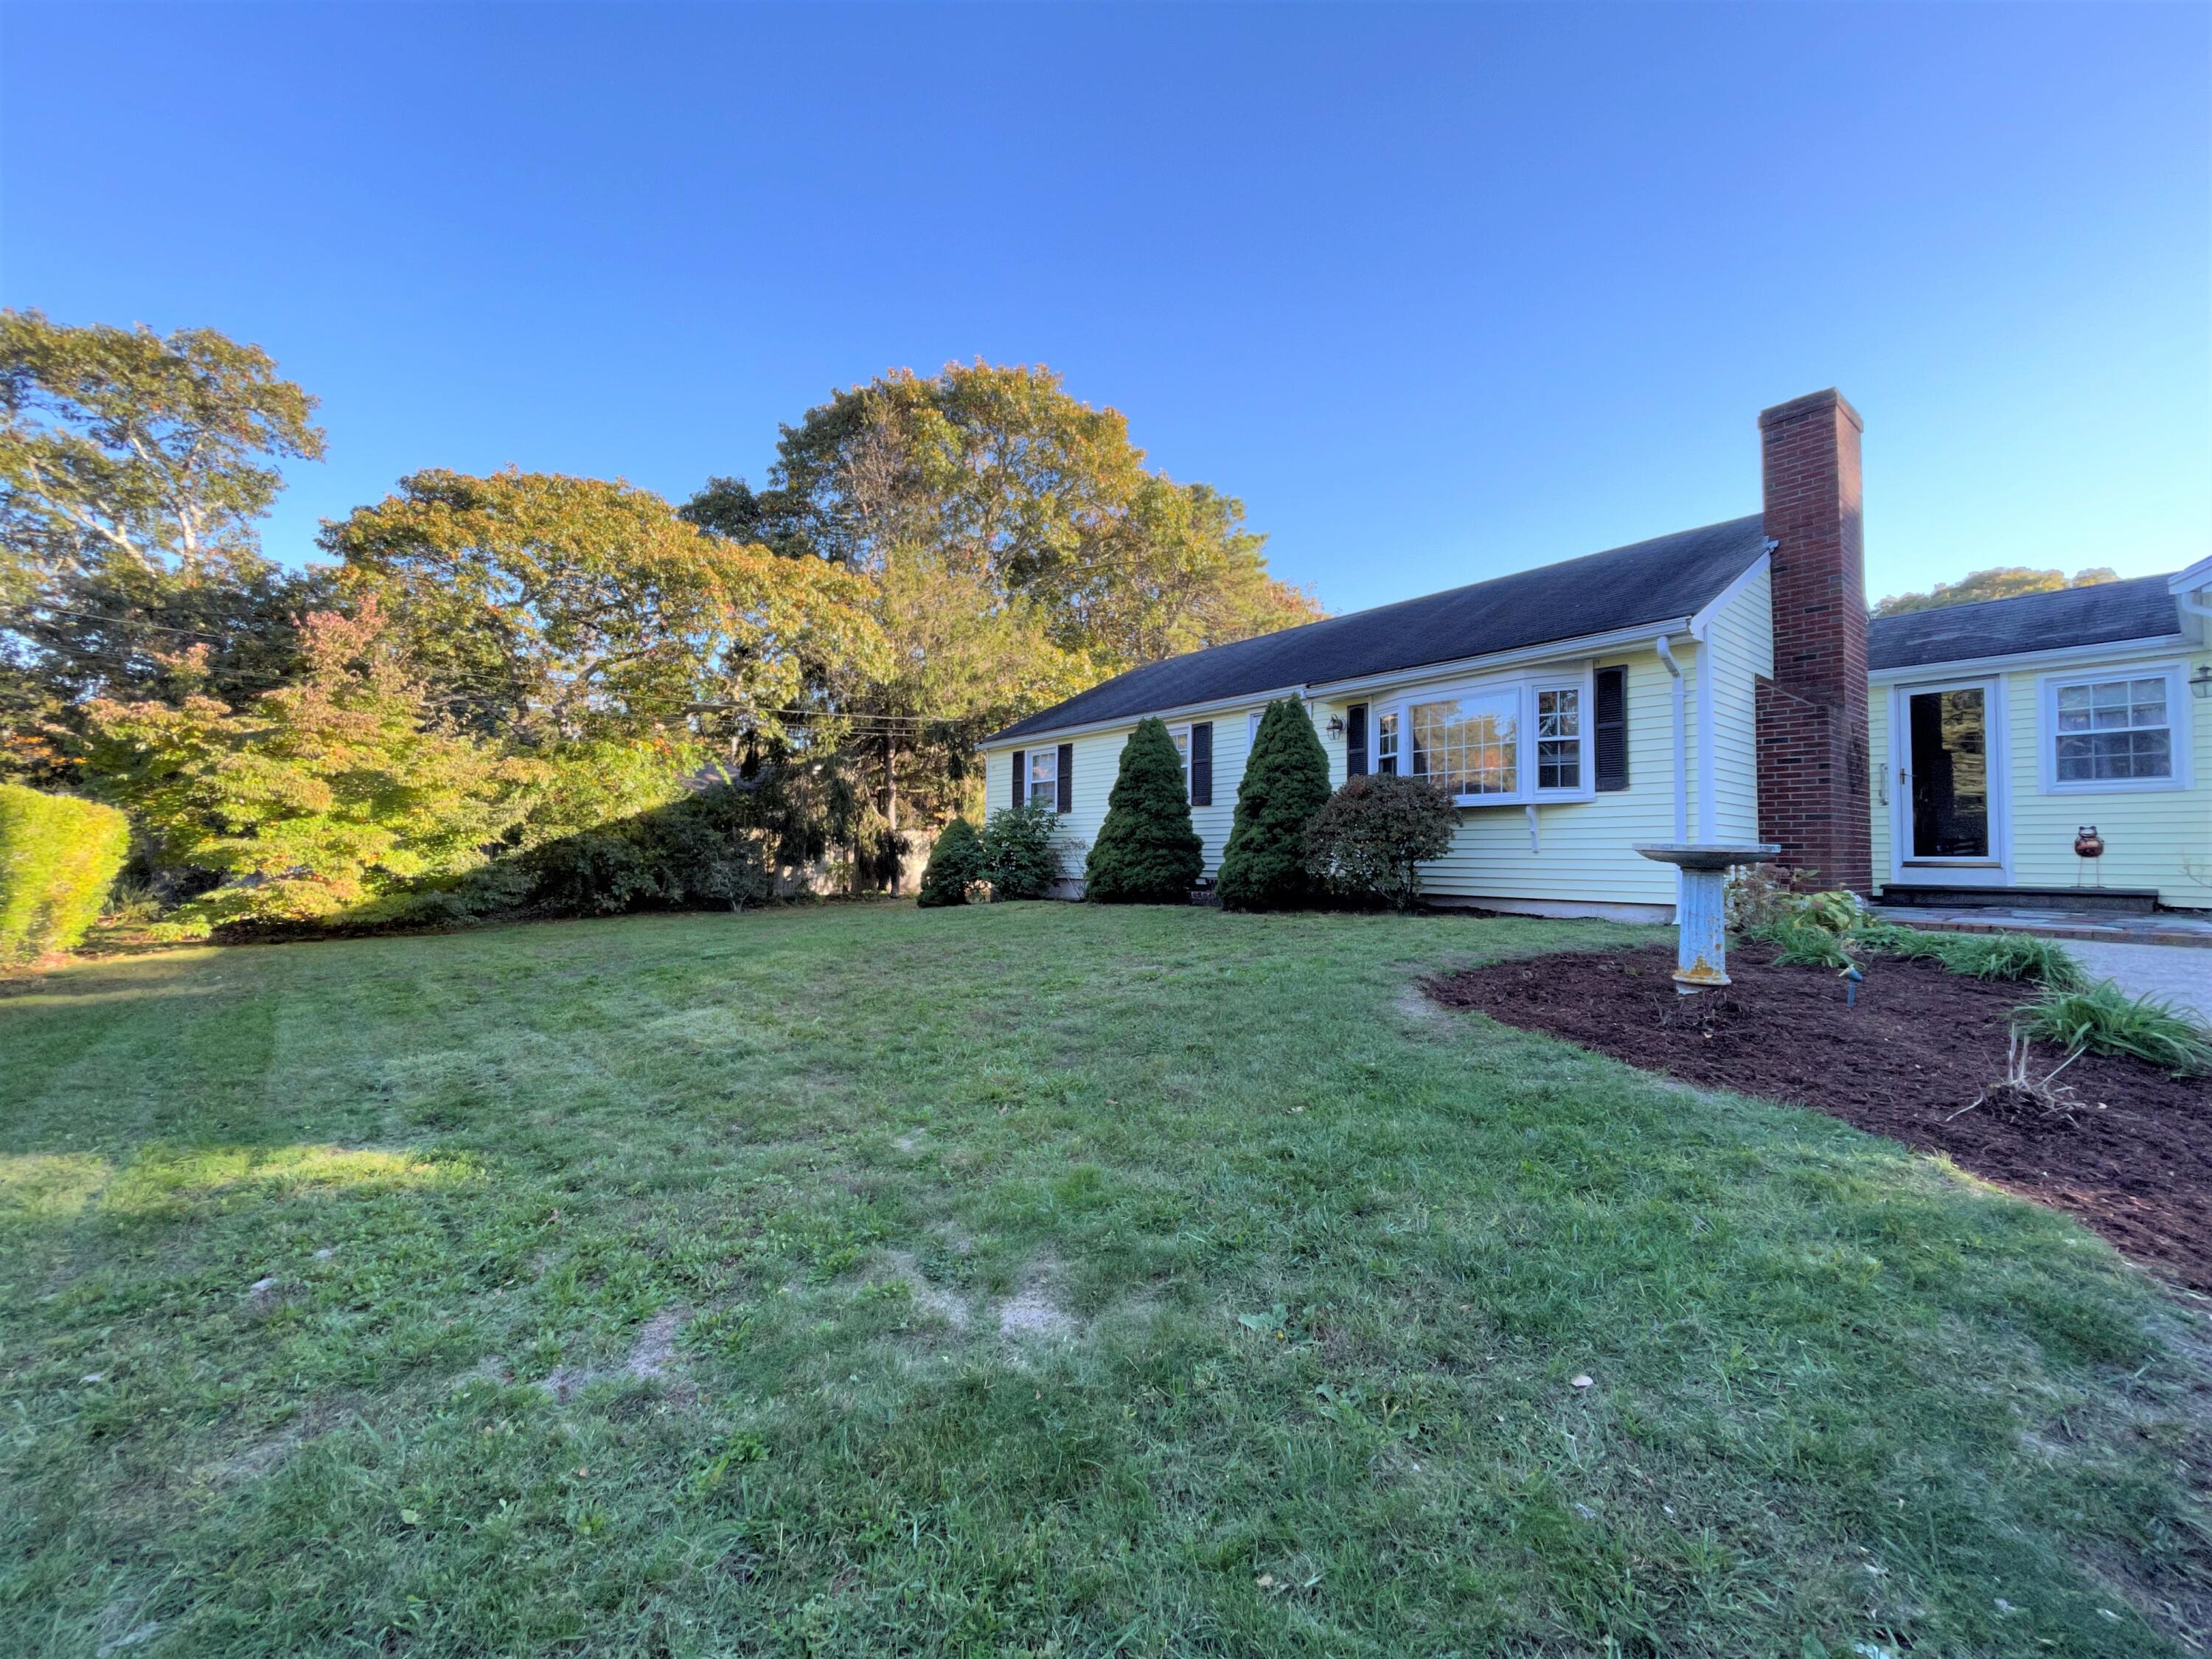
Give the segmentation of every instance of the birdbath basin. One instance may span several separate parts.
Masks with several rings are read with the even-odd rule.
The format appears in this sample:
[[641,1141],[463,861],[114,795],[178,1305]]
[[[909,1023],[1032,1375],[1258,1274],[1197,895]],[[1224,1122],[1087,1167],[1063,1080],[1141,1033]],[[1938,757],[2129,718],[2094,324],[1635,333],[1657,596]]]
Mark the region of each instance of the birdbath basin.
[[1634,843],[1634,850],[1646,858],[1674,865],[1682,872],[1678,919],[1678,960],[1673,977],[1679,994],[1688,994],[1731,983],[1725,969],[1724,895],[1727,872],[1732,868],[1766,861],[1780,852],[1778,843]]

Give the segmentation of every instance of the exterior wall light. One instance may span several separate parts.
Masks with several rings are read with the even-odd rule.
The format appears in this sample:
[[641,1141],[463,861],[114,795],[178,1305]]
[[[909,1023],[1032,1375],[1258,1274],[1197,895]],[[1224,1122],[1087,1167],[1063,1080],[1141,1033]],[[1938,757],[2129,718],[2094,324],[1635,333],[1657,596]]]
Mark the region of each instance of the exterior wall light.
[[2212,662],[2199,666],[2189,682],[2194,696],[2199,699],[2212,698]]
[[[1328,722],[1326,730],[1331,737],[1341,737],[1346,732],[1346,723],[1340,716],[1333,715]],[[2209,667],[2203,671],[2208,685],[2212,685],[2212,667]],[[2208,695],[2203,691],[2199,691],[2198,696]]]

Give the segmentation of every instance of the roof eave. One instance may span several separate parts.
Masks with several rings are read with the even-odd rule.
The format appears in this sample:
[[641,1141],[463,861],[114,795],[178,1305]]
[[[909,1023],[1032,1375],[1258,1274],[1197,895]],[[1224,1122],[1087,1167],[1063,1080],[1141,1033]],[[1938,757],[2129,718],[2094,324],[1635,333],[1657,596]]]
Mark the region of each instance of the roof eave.
[[1659,635],[1688,632],[1693,617],[1686,613],[1595,634],[1573,636],[1472,657],[1442,659],[1350,678],[1304,683],[1190,703],[1163,705],[1138,713],[1014,732],[1011,726],[982,740],[978,748],[989,748],[1016,741],[1048,738],[1058,740],[1128,727],[1146,718],[1199,716],[1249,708],[1285,696],[1340,696],[1400,684],[1413,683],[1456,672],[1510,667],[1522,663],[1586,655],[1649,641]]

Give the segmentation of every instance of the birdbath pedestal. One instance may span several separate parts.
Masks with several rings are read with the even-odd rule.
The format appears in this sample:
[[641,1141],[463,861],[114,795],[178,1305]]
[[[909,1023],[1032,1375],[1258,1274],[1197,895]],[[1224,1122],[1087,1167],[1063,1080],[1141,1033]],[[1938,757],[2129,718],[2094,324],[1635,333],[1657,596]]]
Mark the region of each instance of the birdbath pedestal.
[[1674,865],[1680,870],[1677,966],[1673,976],[1678,993],[1685,995],[1730,984],[1725,968],[1724,897],[1727,872],[1732,868],[1771,860],[1781,850],[1776,843],[1636,843],[1633,849],[1646,858]]

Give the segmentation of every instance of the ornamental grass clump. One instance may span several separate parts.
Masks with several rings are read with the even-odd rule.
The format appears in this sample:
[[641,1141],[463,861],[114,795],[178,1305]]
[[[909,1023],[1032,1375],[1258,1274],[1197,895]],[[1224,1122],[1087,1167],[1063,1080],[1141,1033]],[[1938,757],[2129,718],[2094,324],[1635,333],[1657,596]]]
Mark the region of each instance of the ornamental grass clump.
[[1328,757],[1304,708],[1297,698],[1285,698],[1269,703],[1260,721],[1239,787],[1231,833],[1225,845],[1218,880],[1218,891],[1224,908],[1249,910],[1288,908],[1312,903],[1319,889],[1308,865],[1306,831],[1330,798]]
[[2212,1073],[2212,1032],[2176,1005],[2161,998],[2130,998],[2113,981],[2106,980],[2087,988],[2047,991],[2043,998],[2021,1008],[2017,1016],[2020,1030],[2029,1038],[2064,1047],[2070,1053],[2087,1048],[2103,1054],[2130,1055],[2181,1076]]
[[1093,902],[1113,903],[1185,903],[1203,872],[1203,847],[1193,827],[1182,761],[1164,721],[1150,717],[1139,722],[1123,747],[1105,819],[1087,859],[1085,896]]
[[964,817],[956,817],[939,835],[921,877],[916,903],[926,908],[968,903],[971,888],[983,879],[983,850],[980,837]]
[[25,962],[74,947],[96,919],[129,851],[129,828],[124,814],[111,807],[75,797],[51,794],[12,784],[0,786],[0,963]]

